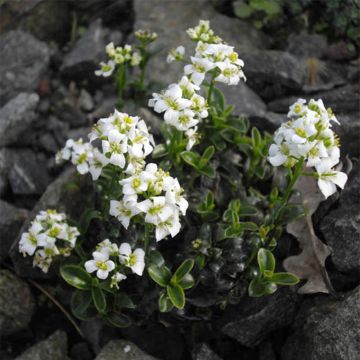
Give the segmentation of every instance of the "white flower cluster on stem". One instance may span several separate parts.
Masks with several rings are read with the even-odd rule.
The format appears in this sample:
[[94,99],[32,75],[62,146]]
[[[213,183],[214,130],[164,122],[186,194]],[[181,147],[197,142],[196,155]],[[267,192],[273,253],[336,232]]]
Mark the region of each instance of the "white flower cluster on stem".
[[[245,80],[244,74],[242,70],[244,63],[238,56],[233,47],[225,44],[220,37],[216,36],[210,28],[209,21],[201,20],[197,27],[186,30],[191,39],[197,42],[195,54],[190,59],[190,63],[185,65],[184,70],[184,75],[179,83],[170,84],[166,90],[161,93],[153,93],[153,98],[149,100],[148,106],[153,107],[157,113],[164,113],[164,118],[165,122],[184,132],[188,139],[187,151],[197,142],[197,125],[200,121],[208,116],[208,105],[206,99],[199,94],[200,88],[205,79],[207,74],[211,74],[211,81],[220,82],[230,85],[237,85],[241,78]],[[167,58],[167,62],[179,61],[184,59],[185,49],[181,45],[179,47],[171,51]]]
[[185,215],[188,207],[188,201],[182,196],[183,191],[177,179],[172,177],[161,169],[155,163],[149,163],[142,171],[137,171],[119,182],[122,186],[123,197],[120,201],[112,200],[110,204],[110,214],[118,219],[126,229],[128,228],[131,218],[139,214],[143,214],[146,223],[154,225],[156,229],[155,232],[157,242],[161,240],[170,234],[173,238],[180,230],[181,226],[179,219],[180,214]]
[[43,272],[47,273],[54,257],[60,255],[69,256],[76,243],[77,238],[80,234],[76,227],[68,225],[65,214],[56,212],[56,210],[49,210],[45,211],[41,211],[32,222],[27,232],[22,234],[19,244],[19,251],[25,256],[34,256],[33,265],[39,267]]
[[[114,165],[123,170],[126,166],[126,171],[131,172],[138,168],[143,168],[145,163],[144,158],[152,152],[154,145],[153,136],[149,133],[145,122],[138,117],[133,117],[115,110],[116,111],[107,118],[100,119],[94,126],[89,136],[90,142],[83,143],[82,139],[76,141],[70,139],[66,142],[66,146],[58,153],[56,158],[58,163],[64,160],[70,160],[76,166],[79,173],[84,174],[89,172],[92,176],[93,180],[97,180],[101,174],[103,168],[110,164]],[[93,145],[97,140],[99,144],[99,148]]]
[[119,247],[116,243],[112,243],[109,239],[105,239],[97,245],[96,250],[92,253],[93,259],[86,261],[84,265],[87,272],[92,273],[96,272],[97,277],[102,280],[106,280],[111,273],[111,285],[109,286],[119,288],[119,283],[127,278],[125,274],[125,268],[130,268],[132,272],[140,276],[142,276],[145,266],[145,252],[140,247],[132,251],[130,244],[126,243],[122,243]]
[[273,166],[281,166],[292,167],[301,159],[306,161],[306,167],[315,168],[315,172],[311,174],[317,178],[319,188],[326,198],[336,192],[336,185],[343,189],[348,177],[344,172],[337,171],[334,167],[338,164],[340,159],[339,140],[337,136],[331,128],[332,122],[339,123],[331,109],[326,109],[321,99],[317,100],[310,100],[307,105],[305,99],[298,99],[290,108],[288,115],[289,120],[285,123],[275,132],[274,139],[275,143],[270,146],[268,159]]

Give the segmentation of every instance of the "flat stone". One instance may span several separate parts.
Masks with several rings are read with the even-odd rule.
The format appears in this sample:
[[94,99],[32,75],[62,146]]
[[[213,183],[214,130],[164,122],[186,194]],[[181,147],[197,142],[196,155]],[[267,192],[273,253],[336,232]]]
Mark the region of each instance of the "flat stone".
[[145,1],[141,0],[134,0],[134,7],[136,18],[134,29],[149,29],[158,33],[158,38],[154,45],[162,50],[157,56],[150,60],[147,70],[147,75],[152,80],[166,85],[179,80],[183,73],[183,63],[166,64],[166,56],[171,49],[181,45],[185,46],[187,51],[186,55],[190,56],[194,48],[193,43],[186,33],[186,30],[197,25],[200,19],[205,19],[210,20],[210,25],[216,33],[237,50],[264,48],[269,44],[267,37],[250,25],[238,19],[225,16],[217,12],[209,1],[205,0],[189,0],[175,1],[149,0]]
[[[92,206],[93,198],[93,184],[88,176],[78,177],[74,169],[70,168],[62,173],[57,179],[50,184],[29,215],[28,219],[26,220],[19,233],[19,237],[14,242],[10,250],[10,254],[16,273],[32,278],[48,278],[54,275],[52,267],[48,274],[44,274],[40,269],[32,267],[32,257],[24,257],[19,253],[18,244],[22,233],[28,230],[30,223],[41,210],[54,209],[67,214],[70,219],[79,220],[85,206]],[[69,182],[74,185],[69,187]]]
[[297,317],[294,327],[294,332],[287,340],[281,352],[281,360],[301,360],[305,359],[314,360],[356,360],[359,358],[360,340],[360,330],[359,326],[360,316],[360,289],[359,287],[352,292],[346,295],[343,299],[335,300],[328,297],[315,299],[318,301],[307,302],[301,309]]
[[339,271],[348,272],[350,271],[360,273],[360,248],[359,244],[360,234],[360,215],[359,211],[360,201],[360,167],[358,162],[350,173],[348,182],[340,197],[339,204],[335,209],[330,211],[326,216],[322,218],[319,224],[320,230],[329,246],[332,250],[331,258],[335,266]]
[[100,18],[92,22],[86,31],[76,43],[69,53],[65,55],[61,69],[63,74],[74,79],[94,77],[94,72],[99,66],[100,61],[106,59],[105,47],[107,43],[106,38],[108,31],[102,27],[102,22]]
[[98,355],[95,360],[115,360],[113,359],[120,360],[156,360],[156,358],[145,353],[133,343],[126,340],[112,340],[104,347]]
[[28,215],[28,210],[18,208],[5,201],[0,200],[0,258],[0,262],[7,256],[12,243],[17,237],[20,229],[23,223],[26,219]]
[[41,341],[25,351],[25,352],[16,358],[15,360],[69,360],[67,353],[67,336],[65,332],[58,330],[46,339]]
[[50,50],[46,44],[38,40],[30,34],[22,31],[10,31],[0,36],[0,81],[1,85],[0,90],[0,107],[20,92],[29,92],[37,89],[40,79],[48,68],[50,56]]
[[1,336],[7,336],[27,328],[29,324],[35,308],[33,296],[32,295],[29,286],[8,270],[0,270],[0,332]]
[[287,40],[288,42],[287,52],[288,52],[301,59],[310,57],[319,59],[325,56],[327,48],[327,40],[326,36],[319,34],[308,34],[305,33],[301,34],[293,34],[289,36]]
[[31,126],[36,120],[37,116],[35,110],[39,101],[39,96],[35,93],[21,93],[9,101],[0,110],[0,147],[11,144],[21,143],[21,137],[26,131],[31,130]]
[[282,288],[272,295],[260,298],[245,298],[239,305],[230,307],[224,311],[224,315],[219,319],[217,325],[222,333],[236,340],[242,345],[249,347],[254,347],[263,341],[271,332],[287,326],[292,322],[296,312],[299,297],[294,291],[287,288]]
[[192,352],[192,359],[195,360],[221,360],[221,358],[214,352],[211,349],[206,343],[198,344]]
[[30,150],[26,150],[23,156],[16,156],[8,174],[9,183],[13,193],[19,195],[39,195],[44,192],[49,181],[50,180],[47,171],[46,161],[40,159],[35,153]]

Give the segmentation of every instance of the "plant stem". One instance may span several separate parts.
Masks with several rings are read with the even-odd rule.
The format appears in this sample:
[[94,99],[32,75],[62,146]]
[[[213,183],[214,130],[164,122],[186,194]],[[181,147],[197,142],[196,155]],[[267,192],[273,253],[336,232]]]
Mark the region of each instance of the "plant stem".
[[145,224],[144,239],[144,247],[145,255],[149,254],[148,253],[149,243],[149,234],[150,236],[149,230],[149,226],[146,222]]
[[282,207],[286,205],[289,199],[289,197],[297,180],[301,174],[304,160],[302,157],[297,164],[296,163],[294,171],[291,175],[290,181],[286,190],[283,197],[282,202]]
[[211,79],[209,88],[207,96],[207,102],[209,106],[211,105],[211,101],[212,95],[214,84],[214,76],[213,74]]

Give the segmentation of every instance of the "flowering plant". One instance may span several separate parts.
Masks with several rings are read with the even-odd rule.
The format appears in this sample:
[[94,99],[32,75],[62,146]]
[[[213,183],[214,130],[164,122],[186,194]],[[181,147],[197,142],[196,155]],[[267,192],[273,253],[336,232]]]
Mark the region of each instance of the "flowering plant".
[[[40,213],[20,241],[20,251],[29,255],[35,254],[34,263],[46,272],[54,255],[67,255],[73,247],[77,253],[62,263],[60,270],[62,278],[75,288],[71,303],[74,314],[82,320],[99,314],[110,325],[121,327],[150,316],[154,311],[169,312],[176,308],[178,316],[208,317],[200,308],[224,307],[228,304],[237,303],[246,292],[256,297],[274,293],[279,286],[296,285],[300,279],[294,274],[279,270],[273,252],[287,224],[304,216],[306,211],[301,203],[291,203],[291,195],[298,178],[302,175],[315,178],[325,198],[333,194],[337,186],[344,187],[348,176],[335,168],[340,159],[339,140],[330,127],[337,119],[330,109],[326,109],[321,100],[306,103],[302,98],[289,108],[288,120],[272,136],[251,126],[246,118],[233,115],[233,106],[227,105],[224,95],[216,85],[234,86],[246,80],[243,70],[244,64],[234,49],[214,33],[207,21],[200,21],[199,25],[186,31],[196,45],[194,54],[187,60],[182,45],[171,51],[167,58],[167,62],[181,61],[185,64],[183,77],[159,93],[153,93],[147,104],[163,117],[162,142],[152,136],[144,119],[115,110],[109,117],[98,120],[89,135],[89,141],[70,139],[57,155],[57,162],[71,161],[81,176],[90,172],[98,198],[93,209],[86,209],[77,228],[66,224],[65,215],[50,211]],[[122,98],[126,63],[141,65],[140,87],[144,88],[144,75],[148,58],[147,45],[157,37],[154,33],[140,31],[135,34],[140,41],[139,53],[133,52],[130,44],[120,48],[110,44],[105,48],[110,60],[95,74],[108,77],[117,69],[116,82]],[[275,184],[280,165],[288,170],[287,184]]]

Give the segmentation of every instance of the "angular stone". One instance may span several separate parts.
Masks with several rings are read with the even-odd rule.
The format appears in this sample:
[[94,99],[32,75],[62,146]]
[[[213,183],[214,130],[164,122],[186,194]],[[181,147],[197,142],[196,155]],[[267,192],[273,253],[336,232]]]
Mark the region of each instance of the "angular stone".
[[58,330],[46,339],[41,341],[25,351],[25,352],[16,358],[15,360],[69,360],[67,353],[67,336],[65,332]]
[[287,288],[281,288],[274,294],[266,297],[258,298],[245,298],[239,305],[231,307],[225,310],[224,314],[218,321],[217,325],[222,333],[236,340],[242,345],[249,347],[254,347],[263,341],[271,332],[291,324],[297,308],[298,296],[294,291]]
[[166,56],[171,49],[181,45],[186,47],[188,57],[193,51],[193,43],[186,34],[186,30],[197,25],[200,19],[208,19],[213,30],[228,43],[235,47],[238,52],[241,49],[253,49],[266,47],[269,42],[266,37],[254,28],[241,20],[234,18],[227,17],[215,11],[211,3],[206,0],[200,0],[196,1],[190,0],[175,1],[149,0],[145,1],[141,0],[134,0],[134,7],[136,18],[134,29],[149,29],[158,33],[158,38],[154,45],[161,48],[161,52],[149,62],[147,74],[151,80],[164,84],[169,84],[179,80],[183,73],[183,63],[166,64]]
[[5,106],[0,109],[0,147],[6,145],[20,143],[22,142],[21,135],[24,135],[24,132],[30,130],[32,125],[36,119],[35,109],[39,101],[39,96],[35,93],[21,93],[6,103]]
[[281,355],[281,360],[301,360],[305,359],[314,360],[356,360],[359,358],[360,340],[360,330],[359,326],[360,318],[360,286],[343,298],[338,300],[332,299],[328,297],[319,299],[311,306],[309,302],[301,308],[294,325],[295,331],[287,340],[282,350]]
[[345,272],[354,271],[360,274],[360,248],[359,244],[360,234],[360,215],[359,211],[360,201],[360,165],[357,163],[350,174],[348,182],[340,197],[339,204],[335,209],[330,211],[326,216],[322,218],[319,224],[320,230],[324,237],[327,243],[331,247],[332,251],[331,258],[337,270]]
[[24,209],[17,208],[6,201],[0,200],[0,262],[7,256],[12,243],[17,237],[20,229],[23,223],[28,215],[28,211]]
[[344,155],[348,155],[351,157],[360,157],[360,145],[359,141],[360,127],[359,111],[351,114],[337,115],[337,118],[342,125],[333,124],[333,129],[340,139],[341,145],[341,153]]
[[288,42],[287,52],[288,52],[301,59],[306,58],[316,58],[320,59],[325,55],[327,48],[327,40],[326,36],[318,34],[308,34],[293,34],[289,36],[287,40]]
[[38,195],[44,192],[49,181],[49,176],[47,172],[47,165],[45,160],[41,159],[31,150],[26,150],[23,156],[15,156],[14,161],[9,171],[8,177],[11,188],[14,194],[21,195]]
[[193,351],[192,352],[192,359],[195,360],[221,360],[221,359],[216,353],[211,350],[209,346],[205,343],[204,343],[197,345]]
[[106,37],[109,31],[103,28],[101,19],[98,19],[93,22],[79,40],[75,44],[69,53],[65,55],[61,69],[64,75],[71,77],[72,79],[88,78],[94,76],[94,72],[99,66],[99,61],[106,59],[105,47],[106,45]]
[[0,36],[0,81],[1,85],[0,90],[0,106],[4,105],[5,103],[20,92],[28,92],[37,89],[40,80],[48,67],[50,56],[50,50],[46,44],[38,40],[30,34],[20,31],[10,31]]
[[88,176],[77,177],[75,170],[71,168],[63,172],[55,181],[50,184],[38,202],[29,215],[19,233],[19,237],[14,242],[10,250],[10,254],[16,273],[32,278],[48,278],[54,275],[52,267],[47,275],[42,273],[40,269],[32,267],[32,257],[23,257],[18,250],[18,244],[22,233],[28,229],[30,223],[41,210],[51,209],[55,209],[61,212],[65,212],[70,219],[79,220],[84,209],[88,206],[92,206],[93,198],[93,184]]
[[21,280],[8,270],[0,270],[0,332],[1,336],[6,336],[22,330],[26,329],[29,324],[35,307],[34,300],[29,287],[25,282]]
[[156,358],[147,354],[140,349],[134,344],[126,340],[112,340],[104,347],[98,355],[95,360],[115,360],[113,359],[120,360],[156,360]]

